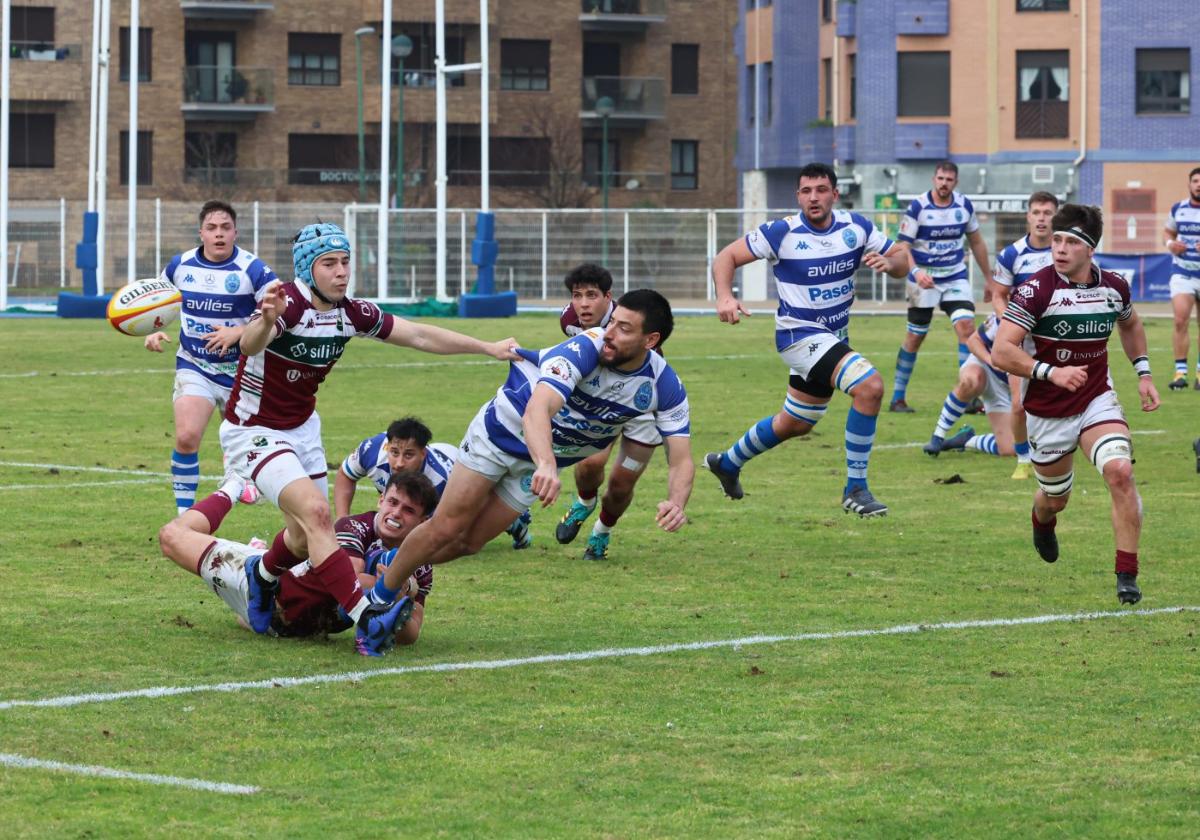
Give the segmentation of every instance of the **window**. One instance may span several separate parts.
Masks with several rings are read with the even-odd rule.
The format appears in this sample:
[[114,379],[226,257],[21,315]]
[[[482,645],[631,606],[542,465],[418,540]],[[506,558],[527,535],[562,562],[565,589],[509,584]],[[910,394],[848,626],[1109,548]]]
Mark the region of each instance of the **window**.
[[678,43],[671,46],[671,94],[699,94],[698,61],[699,45]]
[[[412,42],[412,53],[404,59],[404,77],[402,82],[405,87],[436,87],[436,77],[434,69],[435,36],[434,23],[395,23],[393,29],[394,35],[405,34]],[[465,50],[467,25],[447,23],[445,27],[445,63],[449,65],[465,63]],[[450,87],[461,87],[466,85],[466,74],[455,74],[447,77],[446,84]],[[392,84],[401,84],[399,72],[399,59],[393,55],[391,62]],[[478,32],[478,25],[470,25],[472,29]]]
[[[320,185],[356,183],[359,163],[357,134],[288,134],[288,183],[299,185]],[[365,138],[365,158],[364,165],[370,177],[377,183],[377,178],[371,173],[379,170],[380,136],[367,134]]]
[[1137,49],[1136,54],[1137,114],[1169,113],[1190,113],[1190,49],[1177,49]]
[[1069,88],[1068,75],[1069,55],[1068,51],[1017,51],[1018,81],[1015,136],[1019,138],[1069,137]]
[[753,126],[755,123],[756,112],[758,105],[755,93],[757,79],[756,70],[757,65],[749,65],[744,68],[745,76],[745,83],[743,88],[747,94],[744,98],[744,106],[746,110],[746,122],[748,126]]
[[[591,186],[601,186],[603,178],[602,174],[605,162],[602,158],[602,137],[585,137],[583,141],[583,174],[584,182]],[[609,186],[618,186],[621,171],[620,150],[619,140],[610,137],[608,143],[608,153],[607,168],[609,175]]]
[[823,22],[830,22],[833,18],[833,0],[821,0],[821,18]]
[[764,62],[762,66],[763,92],[764,103],[763,104],[763,121],[764,125],[770,125],[773,117],[773,62]]
[[340,86],[340,66],[341,36],[337,34],[320,34],[288,33],[288,85],[326,86]]
[[850,93],[849,108],[849,115],[850,119],[855,119],[856,115],[857,95],[856,54],[850,54],[848,57],[848,69]]
[[10,166],[14,168],[53,168],[55,164],[55,114],[10,113]]
[[1069,0],[1016,0],[1016,9],[1018,12],[1041,11],[1069,11]]
[[898,116],[950,116],[950,52],[898,52]]
[[237,147],[237,134],[233,132],[184,132],[184,182],[208,184],[227,184],[236,182]]
[[18,50],[23,58],[25,48],[37,48],[53,46],[55,40],[54,7],[25,6],[13,5],[11,9],[11,32],[10,36],[13,48],[13,57],[18,57]]
[[[138,60],[138,82],[148,82],[152,80],[151,72],[152,44],[152,28],[139,27]],[[121,27],[119,31],[119,80],[125,82],[129,81],[129,63],[131,47],[129,37],[130,31],[128,27]]]
[[[137,185],[152,185],[152,131],[139,131],[137,133]],[[129,149],[129,131],[121,131],[120,136],[120,185],[128,185]]]
[[698,188],[698,142],[689,140],[672,140],[671,145],[671,189],[686,190],[694,190]]
[[550,42],[545,40],[526,40],[504,39],[501,43],[501,67],[500,86],[502,90],[545,91],[549,89],[550,60]]
[[823,97],[823,109],[822,118],[825,120],[832,120],[832,114],[833,93],[832,82],[832,59],[826,58],[821,60],[821,66]]

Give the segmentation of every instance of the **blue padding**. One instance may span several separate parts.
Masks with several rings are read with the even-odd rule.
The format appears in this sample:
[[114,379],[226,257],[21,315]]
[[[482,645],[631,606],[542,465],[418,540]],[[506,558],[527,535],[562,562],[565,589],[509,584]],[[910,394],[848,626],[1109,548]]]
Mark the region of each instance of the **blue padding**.
[[69,318],[105,318],[107,305],[112,295],[81,295],[62,291],[58,296],[57,311],[58,317]]
[[515,315],[517,310],[517,296],[515,292],[510,291],[493,294],[470,294],[462,295],[459,299],[459,316],[469,318],[500,317],[509,317]]
[[498,253],[498,243],[493,240],[487,241],[476,239],[472,243],[472,263],[477,266],[491,266],[495,264]]

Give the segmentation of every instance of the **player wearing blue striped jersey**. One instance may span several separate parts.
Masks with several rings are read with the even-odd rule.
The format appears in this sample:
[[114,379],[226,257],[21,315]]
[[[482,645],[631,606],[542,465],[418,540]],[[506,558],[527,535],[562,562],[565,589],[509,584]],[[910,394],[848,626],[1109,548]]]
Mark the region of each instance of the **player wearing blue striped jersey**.
[[[198,451],[206,428],[215,408],[225,408],[239,359],[238,344],[244,328],[267,284],[278,278],[258,257],[237,247],[236,211],[227,203],[214,200],[204,203],[199,213],[201,246],[172,257],[160,276],[180,289],[182,301],[173,403],[176,442],[171,461],[172,482],[179,514],[194,504],[200,473]],[[147,336],[143,345],[149,350],[161,353],[168,336],[161,331]],[[252,504],[258,499],[257,488],[248,483],[238,498]]]
[[867,485],[867,469],[883,393],[883,381],[870,362],[847,344],[850,309],[854,299],[855,273],[861,265],[902,278],[908,270],[906,253],[863,216],[832,208],[838,196],[836,172],[824,163],[810,163],[800,170],[796,194],[801,214],[766,223],[725,247],[713,261],[713,275],[717,296],[717,310],[720,321],[735,324],[748,312],[732,293],[735,268],[763,258],[773,267],[779,301],[776,317],[776,350],[791,372],[783,410],[756,423],[723,453],[707,453],[704,465],[717,476],[726,495],[737,500],[743,496],[739,473],[746,462],[788,439],[808,434],[824,414],[836,388],[853,398],[845,429],[847,480],[843,493],[843,509],[865,516],[885,515],[888,507],[873,497]]
[[959,364],[964,363],[968,355],[966,340],[974,330],[974,304],[963,245],[964,236],[984,278],[990,274],[988,254],[971,201],[955,190],[958,180],[958,166],[952,162],[944,160],[935,167],[932,190],[913,200],[901,220],[898,240],[909,249],[910,265],[907,287],[909,305],[906,336],[898,353],[890,411],[906,413],[913,411],[906,402],[906,393],[919,350],[932,322],[934,305],[940,307],[950,319],[958,339]]
[[[1026,213],[1027,235],[1003,248],[997,258],[989,286],[993,308],[998,317],[1003,317],[1013,290],[1042,268],[1053,263],[1051,247],[1052,232],[1051,221],[1060,204],[1053,193],[1038,190],[1029,196]],[[1031,472],[1030,451],[1027,434],[1027,424],[1022,395],[1024,380],[1014,375],[1009,375],[1012,435],[1018,463],[1011,477],[1018,480],[1029,479]]]
[[415,417],[405,417],[392,422],[387,430],[364,440],[345,458],[335,478],[334,493],[335,517],[349,516],[357,482],[367,478],[381,494],[392,472],[405,471],[422,472],[431,482],[439,499],[458,454],[456,446],[444,443],[432,443],[432,434],[428,427]]
[[[1172,390],[1187,389],[1187,360],[1189,340],[1188,332],[1191,313],[1194,307],[1200,320],[1200,307],[1195,306],[1200,299],[1200,166],[1189,172],[1189,197],[1173,205],[1165,227],[1165,247],[1172,257],[1173,265],[1169,286],[1174,318],[1173,346],[1175,362],[1175,375],[1168,387]],[[1200,353],[1197,354],[1195,388],[1200,391]]]
[[539,499],[544,507],[553,504],[562,488],[558,471],[606,448],[620,435],[624,424],[650,411],[664,440],[669,465],[667,498],[658,504],[656,522],[669,533],[682,527],[694,477],[690,446],[690,414],[686,392],[675,371],[652,349],[667,339],[674,325],[668,300],[651,289],[629,291],[619,300],[606,330],[591,329],[542,351],[519,351],[523,361],[511,363],[506,382],[474,418],[460,447],[460,454],[434,516],[411,533],[374,590],[373,599],[386,604],[417,567],[476,553],[511,522],[512,517]]

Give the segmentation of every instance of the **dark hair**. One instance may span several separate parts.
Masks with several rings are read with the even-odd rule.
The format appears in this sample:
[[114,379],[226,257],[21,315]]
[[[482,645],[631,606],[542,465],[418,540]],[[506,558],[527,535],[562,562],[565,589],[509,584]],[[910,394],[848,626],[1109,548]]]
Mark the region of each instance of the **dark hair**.
[[836,190],[838,181],[836,173],[832,167],[827,164],[819,162],[812,162],[807,164],[799,171],[797,179],[797,187],[799,187],[800,180],[804,178],[810,178],[814,179],[827,178],[829,181],[832,189]]
[[1030,195],[1026,206],[1031,206],[1038,203],[1052,203],[1056,208],[1059,207],[1059,200],[1054,194],[1047,191],[1036,191]]
[[237,214],[233,207],[226,202],[219,200],[210,200],[205,202],[199,212],[199,221],[202,226],[206,218],[210,214],[216,212],[223,212],[228,214],[236,227]]
[[949,160],[944,160],[937,163],[935,167],[935,173],[939,171],[945,171],[953,173],[957,177],[959,173],[959,169],[956,163]]
[[1189,174],[1189,180],[1196,175],[1200,173],[1200,167],[1195,167]]
[[1074,227],[1079,229],[1089,237],[1098,245],[1103,233],[1103,222],[1101,209],[1095,206],[1068,203],[1061,206],[1052,219],[1051,224],[1054,231],[1065,230]]
[[596,286],[600,292],[606,294],[610,292],[613,282],[612,274],[605,268],[595,263],[584,263],[572,269],[564,278],[564,283],[568,291],[574,292],[577,287],[584,286]]
[[660,337],[656,346],[660,347],[667,341],[673,330],[673,316],[669,302],[663,295],[653,289],[637,289],[625,293],[618,301],[616,305],[643,314],[643,333],[659,332]]
[[413,440],[422,448],[426,447],[431,440],[432,436],[430,429],[417,418],[409,416],[397,420],[390,424],[386,432],[387,441],[398,440]]
[[409,499],[421,506],[425,516],[430,515],[437,505],[439,500],[431,480],[421,472],[409,470],[397,472],[390,475],[384,489],[385,494],[388,489],[395,488],[409,497]]

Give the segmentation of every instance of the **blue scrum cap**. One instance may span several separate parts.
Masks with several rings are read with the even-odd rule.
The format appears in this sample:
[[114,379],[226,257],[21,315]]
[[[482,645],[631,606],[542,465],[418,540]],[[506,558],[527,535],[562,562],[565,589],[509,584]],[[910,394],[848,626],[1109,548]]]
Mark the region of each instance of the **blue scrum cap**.
[[350,253],[350,243],[344,231],[339,226],[329,223],[316,223],[307,225],[297,234],[293,246],[293,255],[295,279],[313,286],[312,266],[316,259],[327,253],[334,252]]

